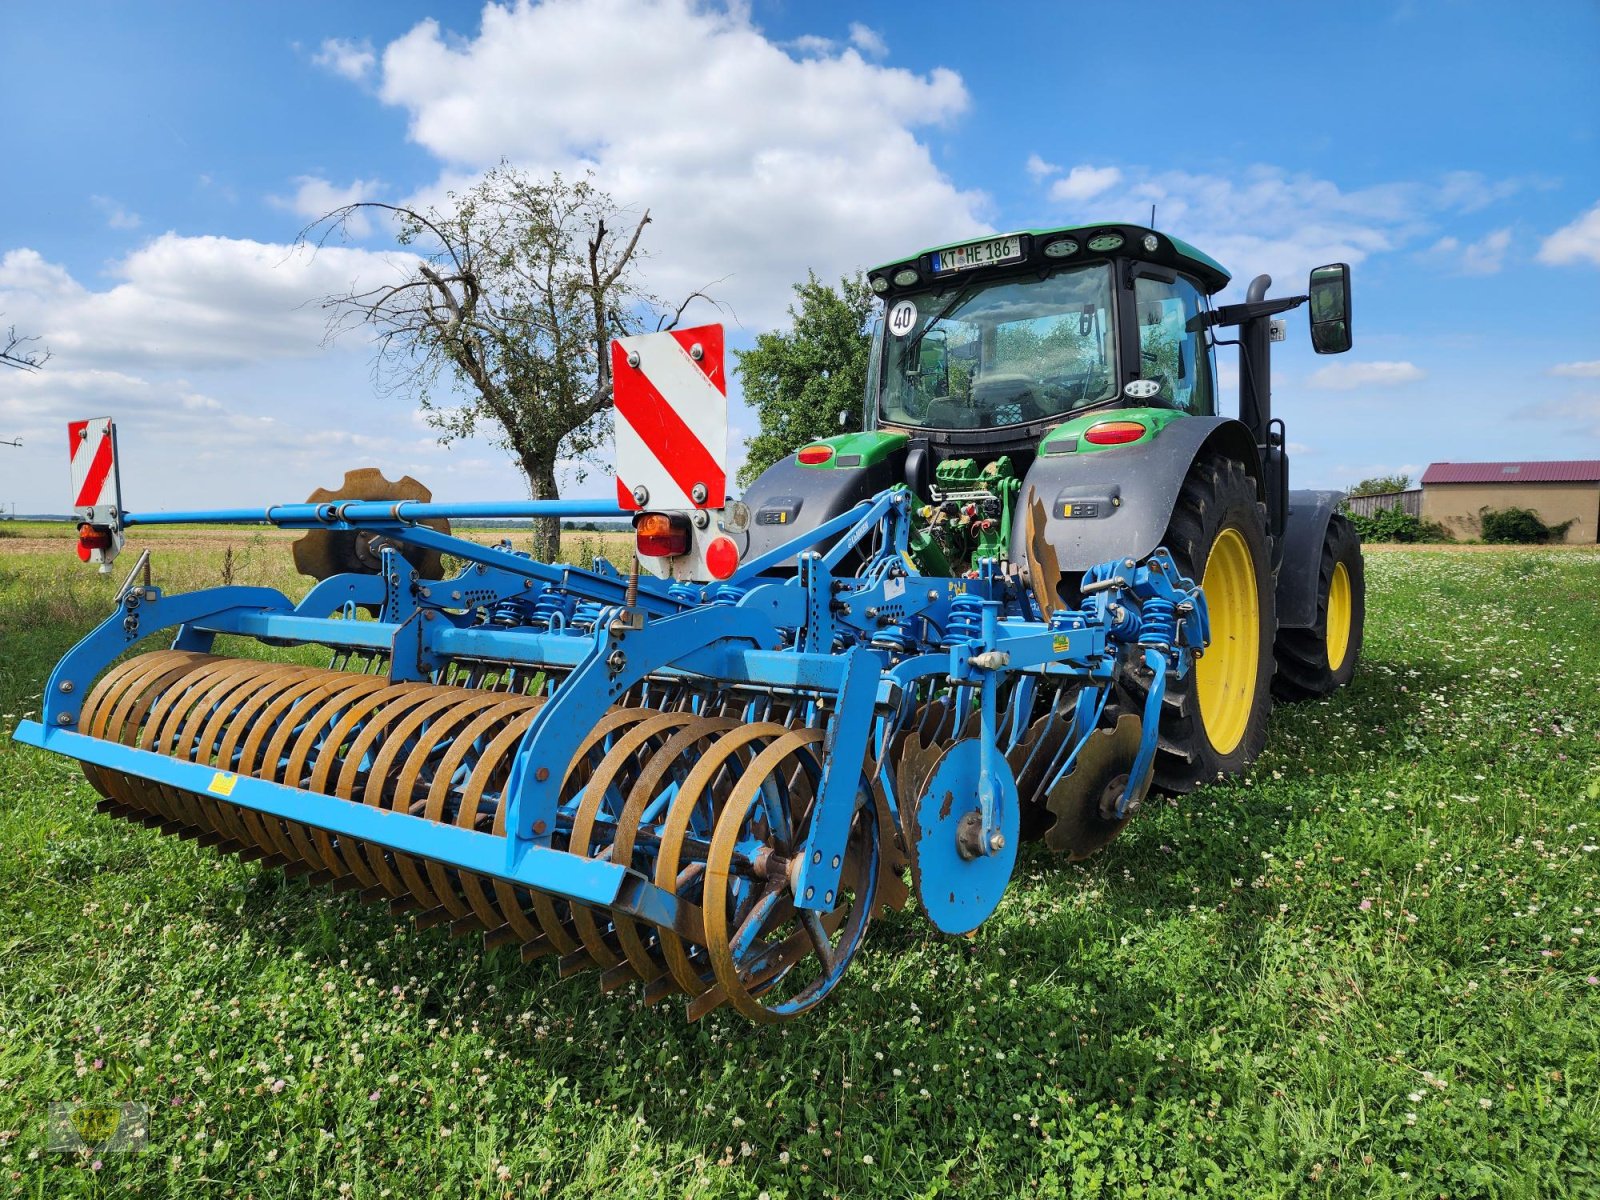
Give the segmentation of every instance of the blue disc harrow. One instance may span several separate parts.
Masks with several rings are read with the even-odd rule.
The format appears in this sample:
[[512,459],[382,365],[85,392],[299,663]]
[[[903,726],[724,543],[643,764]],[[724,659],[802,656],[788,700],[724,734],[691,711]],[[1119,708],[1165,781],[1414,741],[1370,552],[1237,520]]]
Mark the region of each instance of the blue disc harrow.
[[[225,520],[355,536],[374,570],[331,574],[296,603],[277,590],[236,585],[169,596],[135,568],[109,616],[54,669],[40,719],[20,725],[19,740],[80,760],[106,811],[384,903],[418,921],[556,959],[563,974],[595,969],[604,990],[636,986],[650,1003],[681,995],[694,1018],[725,1004],[756,1020],[780,1020],[813,1008],[839,984],[878,911],[916,901],[941,931],[973,930],[998,906],[1025,837],[1081,857],[1115,836],[1148,788],[1166,678],[1187,672],[1208,638],[1205,599],[1163,551],[1091,570],[1068,607],[1034,560],[1028,576],[987,559],[959,579],[921,574],[910,548],[912,494],[894,487],[709,585],[546,563],[444,532],[445,519],[598,514],[582,502],[456,505],[390,499],[122,518],[122,526]],[[1141,712],[1118,707],[1115,684],[1130,670],[1144,683]],[[258,659],[216,654],[219,634],[268,647]],[[317,665],[269,648],[325,648]],[[156,636],[163,648],[124,656]]]

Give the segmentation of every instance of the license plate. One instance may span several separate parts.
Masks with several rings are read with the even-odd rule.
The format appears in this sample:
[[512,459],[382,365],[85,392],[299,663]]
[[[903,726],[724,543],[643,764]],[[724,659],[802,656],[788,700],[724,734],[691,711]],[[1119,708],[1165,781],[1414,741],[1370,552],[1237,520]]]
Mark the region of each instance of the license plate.
[[996,265],[1022,259],[1023,255],[1020,236],[1012,235],[972,243],[936,252],[933,256],[933,267],[935,274]]

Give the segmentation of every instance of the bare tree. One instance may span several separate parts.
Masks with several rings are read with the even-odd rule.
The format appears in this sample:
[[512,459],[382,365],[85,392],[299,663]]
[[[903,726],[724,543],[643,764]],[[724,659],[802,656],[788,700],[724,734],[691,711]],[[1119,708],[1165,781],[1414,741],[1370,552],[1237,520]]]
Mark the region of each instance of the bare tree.
[[38,337],[18,336],[13,325],[7,329],[5,337],[0,340],[0,364],[22,370],[39,370],[51,357],[48,349],[28,349],[32,344],[38,341]]
[[[626,215],[591,180],[535,179],[503,162],[472,187],[437,207],[416,208],[368,201],[340,207],[311,225],[300,236],[320,245],[363,210],[395,220],[400,242],[419,257],[399,281],[327,296],[331,337],[356,326],[372,329],[378,344],[374,370],[381,387],[414,395],[444,442],[483,431],[514,456],[535,500],[558,497],[557,462],[583,459],[609,437],[612,390],[608,341],[638,329],[659,307],[635,280],[640,240],[650,215]],[[551,561],[558,552],[559,522],[535,522],[535,555]]]

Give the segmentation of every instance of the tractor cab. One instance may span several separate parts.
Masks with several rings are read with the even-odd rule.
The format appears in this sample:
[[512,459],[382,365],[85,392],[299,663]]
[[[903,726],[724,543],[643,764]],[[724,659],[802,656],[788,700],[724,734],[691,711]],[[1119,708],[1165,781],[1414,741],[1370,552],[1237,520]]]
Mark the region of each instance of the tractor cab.
[[[770,554],[792,530],[840,524],[883,488],[905,488],[915,499],[906,561],[927,574],[980,577],[985,570],[1044,588],[1045,605],[1075,609],[1093,585],[1086,575],[1104,561],[1128,562],[1164,546],[1207,596],[1213,639],[1190,679],[1172,685],[1181,699],[1164,720],[1156,782],[1176,792],[1242,769],[1263,745],[1270,698],[1324,695],[1350,678],[1360,641],[1362,572],[1358,542],[1333,493],[1289,490],[1289,450],[1284,423],[1272,415],[1271,344],[1288,336],[1282,314],[1306,304],[1312,350],[1323,355],[1351,348],[1349,267],[1335,263],[1312,270],[1306,294],[1270,297],[1271,277],[1257,275],[1236,303],[1213,303],[1231,277],[1220,264],[1178,239],[1138,224],[1110,223],[1015,232],[939,246],[868,272],[884,311],[874,335],[862,431],[817,439],[765,470],[744,495],[749,517],[743,556]],[[1237,407],[1219,402],[1213,349],[1238,347]],[[1121,700],[1131,708],[1144,703],[1136,688]]]
[[872,354],[875,371],[867,400],[866,425],[929,440],[935,462],[953,453],[1008,454],[1025,467],[1046,431],[1080,414],[1131,404],[1204,417],[1216,413],[1215,372],[1206,335],[1211,296],[1231,278],[1220,265],[1183,242],[1140,226],[1115,225],[1028,231],[941,247],[870,272],[870,284],[886,305]]

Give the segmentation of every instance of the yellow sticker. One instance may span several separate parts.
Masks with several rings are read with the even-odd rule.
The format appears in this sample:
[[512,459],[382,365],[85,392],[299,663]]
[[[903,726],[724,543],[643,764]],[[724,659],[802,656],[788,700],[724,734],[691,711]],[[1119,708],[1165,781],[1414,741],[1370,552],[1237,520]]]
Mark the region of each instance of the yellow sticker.
[[230,796],[236,784],[238,776],[224,772],[216,772],[208,786],[208,791],[221,796]]
[[1070,635],[1057,633],[1053,638],[1053,653],[1065,653],[1069,651],[1071,647],[1071,640]]
[[912,575],[920,575],[921,572],[916,562],[908,551],[901,551],[901,555],[908,567]]

